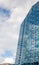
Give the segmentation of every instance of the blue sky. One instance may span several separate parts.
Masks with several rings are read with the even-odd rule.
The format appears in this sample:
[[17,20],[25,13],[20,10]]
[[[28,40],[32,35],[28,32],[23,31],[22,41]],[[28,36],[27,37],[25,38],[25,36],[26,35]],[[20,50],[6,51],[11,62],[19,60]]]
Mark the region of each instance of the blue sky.
[[11,11],[10,10],[6,8],[0,7],[0,17],[2,21],[4,21],[10,17],[11,13]]
[[6,58],[7,57],[12,57],[13,55],[11,51],[9,50],[10,51],[6,50],[5,49],[5,54],[4,52],[1,56]]
[[2,16],[2,18],[5,14],[5,17],[9,17],[10,15],[10,10],[8,10],[2,7],[0,7],[0,16]]
[[[11,62],[12,61],[14,61],[11,63],[14,63],[15,60],[17,47],[19,34],[20,28],[20,26],[23,20],[27,14],[33,4],[34,4],[39,0],[0,0],[0,63],[7,62],[8,60]],[[26,6],[27,4],[27,8]],[[10,59],[11,59],[10,61],[9,59]],[[7,60],[6,61],[6,59],[7,59]]]

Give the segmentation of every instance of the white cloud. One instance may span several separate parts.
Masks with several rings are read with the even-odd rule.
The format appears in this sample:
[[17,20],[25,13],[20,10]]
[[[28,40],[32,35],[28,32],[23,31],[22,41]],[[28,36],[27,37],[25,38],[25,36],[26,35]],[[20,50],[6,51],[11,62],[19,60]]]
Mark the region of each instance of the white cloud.
[[0,48],[0,54],[3,54],[4,52],[4,50]]
[[14,62],[13,58],[5,58],[3,62],[1,63],[9,63],[14,64]]

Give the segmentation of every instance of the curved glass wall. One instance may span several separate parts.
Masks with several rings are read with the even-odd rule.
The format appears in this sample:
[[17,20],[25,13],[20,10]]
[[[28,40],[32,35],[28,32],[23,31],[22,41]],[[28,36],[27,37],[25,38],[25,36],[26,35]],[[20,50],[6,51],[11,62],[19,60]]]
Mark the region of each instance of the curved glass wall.
[[28,14],[21,25],[20,33],[19,38],[18,46],[17,50],[16,63],[17,64],[19,65],[20,64],[28,63],[39,62],[39,2],[38,2],[33,6],[32,7]]

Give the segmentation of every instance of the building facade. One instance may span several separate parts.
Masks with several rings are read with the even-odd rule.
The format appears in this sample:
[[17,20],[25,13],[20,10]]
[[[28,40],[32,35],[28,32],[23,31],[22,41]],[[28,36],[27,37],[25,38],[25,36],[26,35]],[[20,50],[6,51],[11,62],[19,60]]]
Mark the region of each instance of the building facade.
[[22,24],[21,25],[19,37],[18,46],[17,51],[15,64],[19,65],[27,63],[30,63],[39,62],[39,1],[34,5],[33,5],[31,9],[25,18]]

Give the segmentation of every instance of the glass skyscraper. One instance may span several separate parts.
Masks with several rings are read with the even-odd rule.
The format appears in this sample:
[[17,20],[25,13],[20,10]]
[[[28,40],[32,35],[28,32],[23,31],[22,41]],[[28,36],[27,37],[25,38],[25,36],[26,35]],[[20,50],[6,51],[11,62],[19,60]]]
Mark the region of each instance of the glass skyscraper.
[[[32,64],[34,65],[39,65],[39,1],[36,4],[32,6],[31,10],[29,12],[27,15],[24,20],[23,23],[21,24],[21,28],[20,28],[20,35],[19,35],[18,48],[17,48],[16,61],[15,61],[15,64],[17,64],[17,65],[26,64],[27,65],[28,63],[31,63],[30,65],[32,65]],[[37,64],[35,64],[37,62]],[[34,63],[34,64],[33,64]]]

